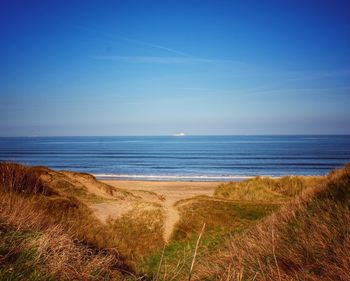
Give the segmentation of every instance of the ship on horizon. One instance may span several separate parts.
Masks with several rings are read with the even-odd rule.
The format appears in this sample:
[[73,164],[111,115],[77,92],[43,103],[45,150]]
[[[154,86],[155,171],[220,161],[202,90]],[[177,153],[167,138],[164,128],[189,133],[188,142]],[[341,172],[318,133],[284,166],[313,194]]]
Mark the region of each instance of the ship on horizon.
[[182,132],[178,133],[173,134],[173,136],[179,137],[186,136],[186,134]]

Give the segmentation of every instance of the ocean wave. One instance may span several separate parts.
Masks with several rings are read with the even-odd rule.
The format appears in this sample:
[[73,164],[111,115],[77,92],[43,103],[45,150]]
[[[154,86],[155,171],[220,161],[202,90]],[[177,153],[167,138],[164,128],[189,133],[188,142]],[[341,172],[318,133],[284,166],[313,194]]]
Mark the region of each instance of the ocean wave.
[[[212,180],[228,180],[233,179],[231,180],[247,179],[252,178],[255,176],[251,176],[229,175],[177,175],[142,175],[136,174],[138,175],[132,174],[93,174],[95,177],[100,178],[109,178],[114,179],[112,178],[118,179],[122,178],[137,179],[160,179],[158,180],[167,179],[190,179],[195,180],[193,179]],[[270,176],[266,175],[266,177],[272,177]]]

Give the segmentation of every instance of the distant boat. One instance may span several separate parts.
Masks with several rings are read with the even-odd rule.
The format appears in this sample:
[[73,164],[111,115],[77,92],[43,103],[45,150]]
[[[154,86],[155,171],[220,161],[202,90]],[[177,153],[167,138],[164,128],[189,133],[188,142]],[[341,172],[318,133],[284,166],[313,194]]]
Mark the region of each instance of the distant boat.
[[180,137],[185,136],[185,133],[184,133],[180,132],[182,133],[177,133],[173,134],[173,136]]

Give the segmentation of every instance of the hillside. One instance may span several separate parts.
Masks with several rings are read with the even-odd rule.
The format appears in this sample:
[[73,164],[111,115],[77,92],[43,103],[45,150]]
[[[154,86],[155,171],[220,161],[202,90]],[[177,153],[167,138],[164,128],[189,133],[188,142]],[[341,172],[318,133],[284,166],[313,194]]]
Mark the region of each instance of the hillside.
[[345,280],[350,280],[350,258],[349,254],[350,250],[350,164],[343,169],[334,171],[329,174],[326,179],[306,188],[301,195],[284,206],[280,210],[246,231],[237,237],[226,239],[226,246],[214,255],[203,260],[197,271],[196,280]]
[[[98,181],[92,175],[63,171],[54,171],[44,167],[29,167],[12,163],[1,163],[0,171],[0,280],[140,280],[187,280],[190,273],[193,280],[350,280],[346,269],[350,264],[346,254],[349,249],[349,205],[350,165],[325,177],[287,177],[279,179],[256,178],[245,181],[221,184],[216,188],[209,184],[190,183],[129,183]],[[195,250],[197,255],[192,270],[191,266]],[[198,242],[199,232],[202,238]]]
[[112,232],[97,220],[89,208],[81,201],[70,194],[80,191],[80,186],[67,191],[65,185],[57,189],[54,184],[50,185],[46,179],[52,176],[52,171],[42,167],[32,168],[16,164],[2,163],[0,167],[0,223],[1,229],[0,234],[1,238],[0,251],[0,280],[43,280],[102,279],[108,277],[118,280],[122,280],[122,271],[129,270],[130,268],[116,249],[111,249],[114,237]]

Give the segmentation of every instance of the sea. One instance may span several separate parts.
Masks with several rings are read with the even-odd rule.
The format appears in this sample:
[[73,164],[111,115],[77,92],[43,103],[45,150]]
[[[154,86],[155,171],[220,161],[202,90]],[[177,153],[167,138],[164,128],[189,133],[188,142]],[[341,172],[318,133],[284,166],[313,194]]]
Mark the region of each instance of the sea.
[[345,163],[350,162],[350,135],[295,135],[291,136],[175,136],[91,137],[8,137],[0,138],[0,161],[12,161],[29,165],[44,166],[57,170],[67,170],[90,173],[101,179],[169,181],[230,181],[241,180],[256,176],[265,176],[278,177],[286,175],[325,175],[333,169],[342,167]]

